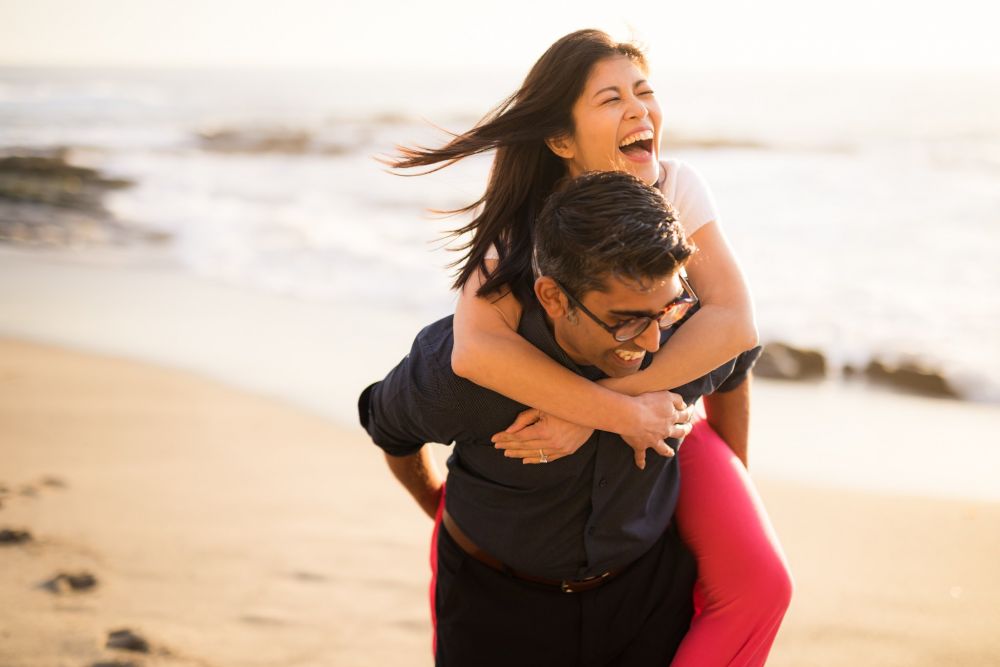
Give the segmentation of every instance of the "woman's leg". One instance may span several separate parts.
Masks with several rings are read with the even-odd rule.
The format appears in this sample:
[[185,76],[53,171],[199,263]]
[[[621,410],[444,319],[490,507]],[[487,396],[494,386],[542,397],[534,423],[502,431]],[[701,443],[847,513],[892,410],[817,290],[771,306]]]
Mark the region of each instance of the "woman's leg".
[[698,566],[698,579],[695,596],[696,613],[691,626],[672,663],[673,667],[755,666],[764,664],[791,597],[792,583],[786,560],[761,500],[744,466],[706,421],[700,421],[681,445],[678,455],[681,468],[681,490],[676,515],[682,537],[694,553]]
[[430,609],[432,624],[432,654],[436,655],[437,630],[436,615],[436,595],[438,560],[438,546],[439,532],[441,528],[445,500],[446,484],[443,485],[439,503],[435,517],[430,546],[430,553],[431,579],[429,589],[429,595]]

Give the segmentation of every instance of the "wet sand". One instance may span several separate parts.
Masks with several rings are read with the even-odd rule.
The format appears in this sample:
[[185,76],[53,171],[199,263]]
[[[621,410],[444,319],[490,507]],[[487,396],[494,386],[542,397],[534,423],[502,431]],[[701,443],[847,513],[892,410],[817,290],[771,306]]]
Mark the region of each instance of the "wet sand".
[[[380,455],[360,429],[345,428],[275,400],[240,391],[179,371],[8,339],[0,347],[0,528],[30,531],[30,541],[0,545],[0,666],[87,665],[112,658],[147,665],[380,665],[432,665],[426,591],[428,581],[427,546],[431,525],[390,477]],[[797,578],[795,599],[772,655],[771,665],[994,665],[1000,657],[1000,504],[876,494],[760,479],[761,488]],[[104,647],[109,631],[128,628],[149,641],[149,654]],[[80,592],[43,584],[60,573],[92,573],[97,585]],[[961,404],[941,401],[937,419],[959,418]],[[818,390],[804,385],[782,401],[813,401]]]

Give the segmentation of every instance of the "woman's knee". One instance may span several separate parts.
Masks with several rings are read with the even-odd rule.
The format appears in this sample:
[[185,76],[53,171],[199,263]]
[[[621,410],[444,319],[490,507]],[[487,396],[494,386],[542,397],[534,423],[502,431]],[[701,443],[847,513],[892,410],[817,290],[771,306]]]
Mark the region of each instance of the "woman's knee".
[[773,613],[779,613],[783,614],[790,604],[794,590],[794,581],[788,564],[777,552],[759,564],[753,576],[748,597],[757,604],[762,604]]

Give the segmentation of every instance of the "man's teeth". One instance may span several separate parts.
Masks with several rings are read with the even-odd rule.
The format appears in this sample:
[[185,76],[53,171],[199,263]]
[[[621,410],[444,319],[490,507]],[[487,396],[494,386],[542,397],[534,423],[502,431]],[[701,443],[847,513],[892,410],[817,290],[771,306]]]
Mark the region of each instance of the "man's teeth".
[[622,359],[627,362],[636,360],[644,356],[644,351],[637,351],[615,350],[615,354],[616,354]]
[[621,141],[618,148],[623,148],[635,142],[646,140],[650,140],[653,138],[653,134],[652,130],[645,130],[640,132],[630,135]]

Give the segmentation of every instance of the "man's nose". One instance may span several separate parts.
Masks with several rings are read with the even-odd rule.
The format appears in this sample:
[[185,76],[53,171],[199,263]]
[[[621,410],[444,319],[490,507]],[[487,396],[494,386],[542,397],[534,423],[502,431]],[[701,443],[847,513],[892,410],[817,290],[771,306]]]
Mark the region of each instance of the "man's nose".
[[655,353],[660,348],[660,329],[655,321],[650,323],[644,331],[633,341],[642,349],[650,353]]

